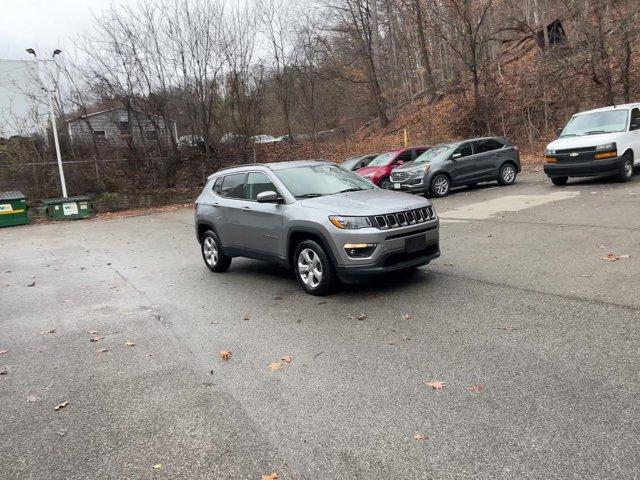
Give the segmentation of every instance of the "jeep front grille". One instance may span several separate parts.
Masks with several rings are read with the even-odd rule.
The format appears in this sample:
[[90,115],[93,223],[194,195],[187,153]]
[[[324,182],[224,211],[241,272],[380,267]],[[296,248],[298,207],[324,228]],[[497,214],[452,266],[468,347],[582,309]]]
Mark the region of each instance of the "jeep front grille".
[[376,228],[385,230],[399,227],[419,224],[427,222],[436,218],[435,212],[432,206],[428,206],[428,207],[400,212],[373,217],[373,224]]

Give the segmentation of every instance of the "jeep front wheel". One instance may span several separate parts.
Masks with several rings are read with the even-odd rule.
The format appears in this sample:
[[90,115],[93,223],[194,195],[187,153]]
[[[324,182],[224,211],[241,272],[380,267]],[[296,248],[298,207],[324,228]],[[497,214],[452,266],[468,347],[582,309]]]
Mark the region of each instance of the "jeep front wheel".
[[297,281],[307,293],[320,296],[329,292],[335,283],[335,276],[333,267],[323,247],[313,240],[304,240],[297,246],[294,256],[294,269]]

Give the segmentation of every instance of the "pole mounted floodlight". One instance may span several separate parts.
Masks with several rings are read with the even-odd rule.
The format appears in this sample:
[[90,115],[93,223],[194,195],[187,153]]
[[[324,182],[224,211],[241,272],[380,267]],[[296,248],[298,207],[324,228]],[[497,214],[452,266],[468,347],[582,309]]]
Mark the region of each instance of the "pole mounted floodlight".
[[[56,122],[54,110],[54,95],[56,86],[54,82],[53,88],[49,91],[46,87],[43,87],[47,94],[49,102],[51,122],[55,146],[60,178],[62,193],[64,198],[68,198],[66,184],[62,162]],[[48,67],[47,69],[48,62],[55,62],[55,60],[38,59],[36,52],[33,48],[27,48],[26,52],[34,56],[37,62],[42,62],[45,66],[45,70],[48,74]],[[52,54],[52,58],[53,58],[63,52],[59,49],[55,49]]]

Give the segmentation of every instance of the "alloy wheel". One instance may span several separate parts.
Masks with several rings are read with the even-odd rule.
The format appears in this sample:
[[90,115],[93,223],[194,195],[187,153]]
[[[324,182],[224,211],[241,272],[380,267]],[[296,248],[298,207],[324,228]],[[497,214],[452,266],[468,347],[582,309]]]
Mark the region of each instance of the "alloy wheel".
[[447,178],[445,177],[438,177],[434,183],[434,189],[439,196],[443,196],[447,194],[449,190],[449,182]]
[[515,170],[512,166],[508,165],[503,168],[503,172],[502,176],[504,182],[509,184],[513,182],[515,178]]
[[298,257],[298,272],[303,283],[311,288],[317,288],[323,280],[323,269],[321,260],[317,253],[313,250],[309,248],[305,248],[300,253]]
[[624,173],[626,178],[631,178],[633,174],[633,163],[632,159],[629,159],[625,162],[624,167]]
[[206,237],[203,243],[203,251],[205,260],[209,266],[213,267],[218,263],[219,255],[218,249],[217,245],[215,241],[212,237]]

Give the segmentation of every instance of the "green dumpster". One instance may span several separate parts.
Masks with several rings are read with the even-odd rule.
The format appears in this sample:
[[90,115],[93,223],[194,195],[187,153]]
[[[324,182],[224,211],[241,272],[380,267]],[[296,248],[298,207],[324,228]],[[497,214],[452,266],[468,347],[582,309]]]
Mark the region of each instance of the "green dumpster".
[[64,220],[85,218],[91,216],[93,212],[93,207],[88,196],[74,196],[74,197],[43,199],[42,201],[45,207],[45,211],[47,218],[54,220]]
[[0,192],[0,227],[28,224],[28,209],[25,196],[20,191],[10,191],[8,192]]

